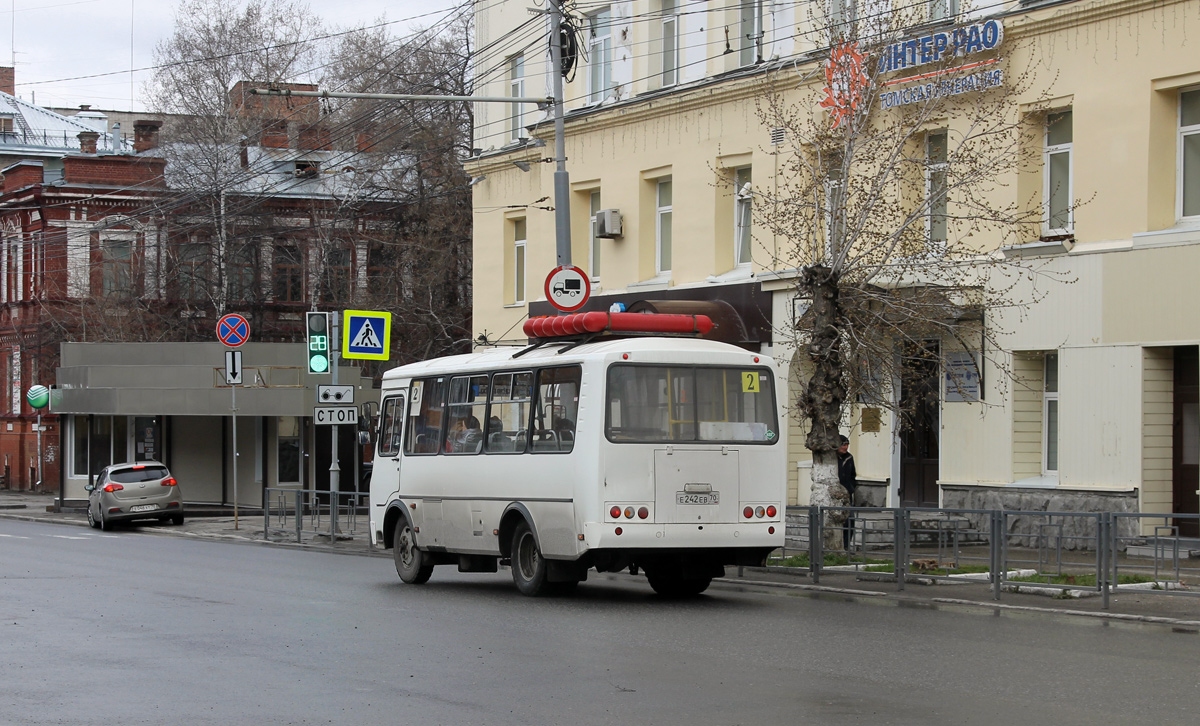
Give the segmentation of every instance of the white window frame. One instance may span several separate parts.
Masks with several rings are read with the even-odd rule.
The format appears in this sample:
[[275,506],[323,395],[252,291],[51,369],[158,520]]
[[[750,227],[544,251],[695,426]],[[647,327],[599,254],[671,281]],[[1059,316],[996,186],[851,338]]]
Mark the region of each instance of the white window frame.
[[[1073,234],[1074,212],[1072,200],[1074,199],[1073,186],[1073,133],[1071,142],[1050,144],[1050,133],[1051,119],[1064,113],[1071,113],[1070,107],[1048,113],[1043,131],[1043,190],[1044,210],[1043,230],[1046,235]],[[1051,227],[1053,216],[1051,208],[1051,195],[1053,190],[1051,176],[1051,156],[1065,153],[1068,155],[1068,161],[1066,191],[1067,206],[1066,213],[1066,225],[1062,227]]]
[[1200,123],[1183,126],[1183,95],[1190,93],[1200,93],[1200,86],[1181,89],[1179,93],[1179,99],[1177,112],[1178,144],[1177,156],[1176,203],[1177,220],[1200,223],[1200,211],[1191,215],[1184,215],[1184,184],[1186,176],[1185,171],[1185,139],[1200,133]]
[[[673,190],[672,177],[667,176],[656,180],[655,197],[656,204],[655,225],[655,258],[657,275],[669,275],[673,264]],[[667,258],[672,263],[664,267],[663,262],[664,243],[663,236],[664,220],[669,229],[667,245]],[[664,185],[671,185],[670,192],[671,201],[665,205],[662,200]]]
[[678,4],[684,0],[662,0],[661,38],[662,46],[662,64],[661,83],[664,88],[677,84],[679,80],[679,25]]
[[959,14],[961,9],[959,0],[928,0],[928,12],[930,21],[936,21],[950,19],[955,17]]
[[[1060,440],[1059,431],[1061,420],[1061,409],[1059,405],[1059,391],[1061,378],[1058,353],[1049,351],[1045,356],[1043,362],[1042,440],[1042,473],[1046,476],[1057,476],[1060,463]],[[1053,391],[1049,391],[1051,361],[1053,362],[1055,387]],[[1050,459],[1050,446],[1052,434],[1054,441],[1055,460],[1052,469]],[[1051,419],[1050,414],[1051,402],[1055,410],[1054,423],[1054,431],[1051,433]]]
[[522,218],[513,220],[514,238],[513,272],[514,276],[514,305],[526,303],[527,253],[527,240],[528,232],[526,219]]
[[[510,57],[508,63],[509,87],[509,96],[516,98],[525,97],[524,54],[517,54]],[[526,138],[527,134],[525,127],[523,104],[515,101],[511,106],[509,123],[510,127],[509,132],[510,141],[520,141]]]
[[742,267],[750,266],[752,259],[752,196],[752,167],[742,167],[734,171],[734,258],[735,266]]
[[601,264],[600,265],[601,239],[596,236],[596,225],[597,213],[601,207],[601,194],[599,190],[594,190],[589,193],[589,233],[588,274],[592,283],[598,283],[600,278]]
[[607,7],[588,16],[588,61],[587,78],[589,103],[599,103],[605,100],[613,89],[612,74],[612,27],[613,21],[611,8]]
[[740,8],[739,39],[739,61],[741,66],[747,66],[757,64],[764,56],[762,51],[765,32],[763,0],[742,0]]
[[[926,250],[929,255],[936,257],[944,255],[948,245],[949,229],[948,203],[949,189],[945,179],[949,169],[949,161],[933,163],[930,147],[935,136],[942,136],[946,148],[942,152],[948,155],[949,138],[947,129],[927,132],[925,146],[925,195],[926,203],[925,228]],[[946,239],[934,240],[934,218],[938,212],[935,208],[934,176],[938,171],[943,173],[942,199],[937,206],[945,222]]]

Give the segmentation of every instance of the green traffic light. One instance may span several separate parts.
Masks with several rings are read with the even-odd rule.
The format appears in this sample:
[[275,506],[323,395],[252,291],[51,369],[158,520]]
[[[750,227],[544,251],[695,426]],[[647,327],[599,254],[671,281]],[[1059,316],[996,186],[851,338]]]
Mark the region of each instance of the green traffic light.
[[328,370],[329,364],[328,358],[324,355],[314,355],[310,357],[309,366],[310,372],[317,373],[322,373]]

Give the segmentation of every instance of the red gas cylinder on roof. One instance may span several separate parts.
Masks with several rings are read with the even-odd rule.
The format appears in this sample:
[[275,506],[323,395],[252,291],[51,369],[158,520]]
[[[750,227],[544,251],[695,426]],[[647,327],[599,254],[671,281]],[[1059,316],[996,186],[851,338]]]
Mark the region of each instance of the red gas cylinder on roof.
[[588,312],[565,315],[530,318],[523,324],[523,331],[528,337],[542,339],[602,333],[667,334],[692,334],[705,335],[713,329],[713,322],[708,316],[700,315],[633,313],[616,312]]

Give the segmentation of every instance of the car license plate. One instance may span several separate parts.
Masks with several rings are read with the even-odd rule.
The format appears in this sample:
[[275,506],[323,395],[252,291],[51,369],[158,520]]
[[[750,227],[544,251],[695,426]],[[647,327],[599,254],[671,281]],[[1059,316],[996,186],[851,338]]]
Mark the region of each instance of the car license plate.
[[677,504],[686,505],[708,505],[719,504],[719,493],[717,492],[699,494],[695,493],[681,492],[677,492]]
[[158,508],[158,506],[154,504],[149,504],[145,505],[137,505],[130,507],[130,512],[135,512],[150,511],[154,510]]

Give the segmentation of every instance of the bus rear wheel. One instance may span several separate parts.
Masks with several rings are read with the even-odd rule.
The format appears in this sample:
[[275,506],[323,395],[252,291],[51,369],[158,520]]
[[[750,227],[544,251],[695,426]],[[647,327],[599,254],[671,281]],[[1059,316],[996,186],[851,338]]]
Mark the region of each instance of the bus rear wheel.
[[684,579],[677,572],[666,573],[647,570],[647,576],[648,582],[654,591],[659,595],[666,598],[684,598],[697,596],[705,591],[711,585],[712,577],[692,578]]
[[413,530],[407,519],[401,517],[396,526],[393,544],[393,551],[396,570],[401,580],[407,584],[422,584],[427,582],[431,577],[434,565],[426,563],[426,556],[416,545]]
[[547,564],[539,549],[533,533],[527,522],[522,521],[515,529],[512,540],[511,555],[512,574],[515,585],[522,594],[535,597],[548,594],[551,590],[550,584],[547,580]]

